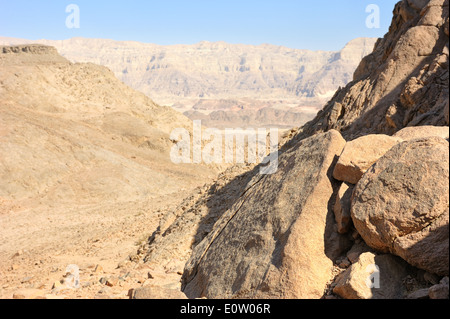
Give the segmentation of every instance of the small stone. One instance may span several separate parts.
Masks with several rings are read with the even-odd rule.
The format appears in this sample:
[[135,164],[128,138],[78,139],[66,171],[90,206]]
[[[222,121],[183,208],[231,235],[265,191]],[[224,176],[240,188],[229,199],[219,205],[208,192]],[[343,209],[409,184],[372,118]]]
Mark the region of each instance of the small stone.
[[106,282],[106,285],[110,287],[116,286],[118,284],[119,280],[117,277],[113,276],[114,277],[110,277]]
[[32,276],[27,276],[29,277],[25,277],[21,279],[21,283],[26,283],[31,282],[34,277]]
[[23,255],[23,250],[19,250],[19,251],[15,253],[12,257],[13,258]]
[[99,282],[104,285],[105,284],[107,283],[108,279],[105,277],[101,277],[103,278],[100,278]]
[[348,258],[344,258],[339,264],[339,267],[342,268],[348,268],[351,264],[350,260]]
[[57,289],[62,288],[63,284],[62,285],[61,281],[55,281],[52,286],[52,289]]
[[409,294],[406,298],[407,299],[429,299],[429,289],[427,288],[423,288],[425,289],[421,289],[414,291],[415,292]]
[[23,289],[16,291],[13,295],[13,299],[36,299],[40,297],[44,297],[45,296],[45,292],[43,290],[37,289]]
[[20,268],[18,264],[13,264],[10,269],[10,270],[14,271],[19,269]]

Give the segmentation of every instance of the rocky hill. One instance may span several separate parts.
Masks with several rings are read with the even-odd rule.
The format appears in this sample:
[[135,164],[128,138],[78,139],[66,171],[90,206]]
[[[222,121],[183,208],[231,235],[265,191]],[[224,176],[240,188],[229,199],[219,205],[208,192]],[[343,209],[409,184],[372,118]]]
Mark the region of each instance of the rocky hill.
[[196,165],[176,165],[171,162],[169,154],[172,144],[170,136],[172,128],[185,128],[192,131],[192,121],[168,107],[160,107],[142,93],[135,91],[117,79],[109,69],[94,64],[72,63],[58,54],[55,48],[42,45],[22,45],[16,46],[0,47],[0,177],[0,298],[6,288],[5,296],[10,297],[17,288],[45,288],[40,292],[50,293],[53,285],[68,264],[76,264],[86,269],[92,263],[102,263],[105,271],[113,271],[121,259],[125,259],[134,243],[149,235],[159,222],[159,209],[170,205],[217,174],[216,168]]
[[[356,67],[362,58],[372,52],[376,38],[361,38],[350,41],[341,51],[335,52],[301,50],[269,45],[258,46],[203,42],[193,45],[182,45],[164,46],[132,42],[125,42],[97,39],[74,38],[69,40],[57,41],[40,40],[36,42],[56,47],[61,54],[72,62],[89,62],[105,66],[112,70],[119,79],[133,88],[142,92],[161,104],[174,106],[179,112],[191,111],[198,102],[203,105],[202,118],[215,127],[236,127],[235,118],[239,124],[245,124],[250,113],[252,127],[270,124],[289,128],[302,125],[313,118],[321,106],[333,95],[336,90],[351,81]],[[30,41],[20,39],[0,38],[0,44],[22,44]],[[228,113],[233,120],[224,117],[219,121],[217,114],[209,115],[213,110]],[[275,110],[279,113],[285,113],[283,123],[276,117],[266,117]],[[187,113],[193,120],[199,119],[194,112]],[[264,108],[270,108],[265,116],[258,112]],[[309,107],[315,107],[314,113],[310,112]],[[290,113],[298,113],[293,118]]]
[[278,171],[272,175],[260,175],[258,166],[246,170],[236,167],[224,172],[215,183],[204,187],[185,200],[177,209],[167,214],[147,245],[146,263],[183,271],[183,291],[190,298],[294,298],[402,299],[448,298],[449,240],[449,132],[448,104],[449,8],[447,0],[402,0],[396,5],[390,31],[378,41],[373,52],[361,62],[351,83],[339,90],[314,120],[297,130],[290,131],[280,153]]

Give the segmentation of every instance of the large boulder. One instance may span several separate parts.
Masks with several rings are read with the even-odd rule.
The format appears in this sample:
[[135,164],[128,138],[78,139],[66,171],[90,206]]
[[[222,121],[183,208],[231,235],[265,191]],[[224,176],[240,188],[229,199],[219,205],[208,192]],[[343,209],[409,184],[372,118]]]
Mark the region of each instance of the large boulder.
[[403,142],[395,146],[388,152],[367,172],[356,186],[353,194],[352,205],[352,220],[357,230],[368,245],[375,249],[385,252],[390,252],[401,257],[414,266],[439,275],[448,275],[449,267],[449,144],[446,140],[436,137],[431,137]]
[[334,169],[333,175],[336,179],[353,184],[356,184],[367,170],[382,156],[395,145],[402,141],[402,139],[380,134],[374,134],[361,137],[347,143]]
[[300,142],[280,155],[278,171],[272,175],[255,175],[250,187],[231,208],[225,212],[208,235],[194,250],[183,275],[183,290],[189,298],[205,297],[210,298],[319,298],[323,296],[327,284],[332,278],[333,261],[349,246],[339,246],[346,243],[337,233],[336,226],[332,210],[334,193],[339,185],[332,179],[332,169],[346,142],[336,130],[325,133],[316,135]]

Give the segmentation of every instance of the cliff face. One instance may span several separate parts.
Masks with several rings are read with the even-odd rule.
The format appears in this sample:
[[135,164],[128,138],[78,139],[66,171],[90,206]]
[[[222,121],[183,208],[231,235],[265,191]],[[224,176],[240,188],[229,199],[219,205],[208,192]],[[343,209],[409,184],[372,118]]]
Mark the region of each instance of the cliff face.
[[420,1],[406,0],[398,3],[394,10],[394,15],[390,29],[383,39],[378,40],[373,53],[364,58],[354,74],[354,80],[344,88],[340,89],[313,121],[304,126],[300,138],[319,132],[335,129],[339,130],[347,139],[370,133],[381,133],[392,134],[405,126],[432,125],[449,125],[449,91],[448,87],[449,73],[449,8],[447,0]]

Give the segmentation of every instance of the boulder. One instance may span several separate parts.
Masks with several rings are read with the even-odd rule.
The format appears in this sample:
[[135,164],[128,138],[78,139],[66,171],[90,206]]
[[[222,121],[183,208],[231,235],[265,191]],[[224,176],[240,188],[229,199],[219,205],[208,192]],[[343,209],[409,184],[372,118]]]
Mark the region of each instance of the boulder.
[[449,279],[448,277],[444,277],[440,282],[439,284],[432,286],[429,290],[429,295],[430,299],[449,299]]
[[387,254],[378,255],[368,252],[360,255],[358,261],[338,276],[336,280],[336,285],[332,292],[345,299],[398,299],[403,298],[406,290],[401,283],[408,274],[408,265],[398,257]]
[[195,248],[182,276],[183,290],[189,298],[285,298],[306,299],[322,297],[328,282],[332,279],[333,260],[340,256],[348,246],[337,249],[336,226],[332,210],[334,193],[339,185],[332,177],[333,167],[346,142],[337,131],[332,130],[326,133],[316,135],[301,141],[280,155],[278,171],[271,175],[255,175],[251,185],[234,205],[222,215],[206,238]]
[[373,248],[383,252],[390,252],[401,257],[414,266],[442,276],[448,275],[449,262],[449,143],[444,139],[437,137],[431,137],[403,142],[395,146],[388,152],[367,172],[356,186],[353,193],[352,206],[352,219],[355,227],[366,243]]
[[351,217],[351,199],[354,186],[347,183],[343,183],[339,189],[336,197],[336,201],[334,207],[335,218],[337,223],[339,233],[344,234],[348,232],[352,224]]
[[420,138],[433,137],[440,137],[445,139],[449,139],[449,126],[418,126],[416,127],[407,127],[397,132],[394,136],[399,138],[405,141]]
[[374,134],[361,137],[347,143],[335,167],[333,174],[334,178],[341,181],[347,182],[352,184],[356,184],[367,170],[382,156],[395,145],[402,141],[402,140],[398,138],[380,134]]

